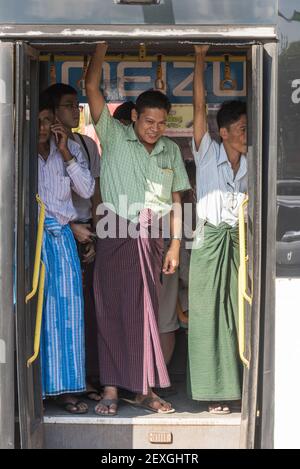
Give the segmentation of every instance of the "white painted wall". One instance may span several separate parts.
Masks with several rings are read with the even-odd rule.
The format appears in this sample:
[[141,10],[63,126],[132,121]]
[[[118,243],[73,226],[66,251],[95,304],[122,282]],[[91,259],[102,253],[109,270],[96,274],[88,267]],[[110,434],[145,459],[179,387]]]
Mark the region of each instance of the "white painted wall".
[[274,448],[300,448],[300,432],[299,428],[300,416],[300,279],[276,279],[276,315],[275,324],[276,328],[275,335],[275,413]]

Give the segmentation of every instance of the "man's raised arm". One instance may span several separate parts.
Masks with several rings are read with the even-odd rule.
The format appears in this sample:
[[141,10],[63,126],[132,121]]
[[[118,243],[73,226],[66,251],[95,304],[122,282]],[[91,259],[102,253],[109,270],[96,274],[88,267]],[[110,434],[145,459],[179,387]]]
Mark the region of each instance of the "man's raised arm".
[[102,75],[102,68],[108,45],[104,42],[97,44],[96,49],[92,57],[86,74],[85,81],[85,86],[89,105],[92,118],[95,124],[97,123],[103,110],[105,103],[104,98],[100,90],[100,83]]
[[206,106],[205,91],[204,79],[205,59],[207,51],[209,47],[208,45],[195,45],[195,58],[194,81],[194,93],[193,97],[194,117],[193,127],[195,146],[197,151],[198,150],[203,137],[207,130]]

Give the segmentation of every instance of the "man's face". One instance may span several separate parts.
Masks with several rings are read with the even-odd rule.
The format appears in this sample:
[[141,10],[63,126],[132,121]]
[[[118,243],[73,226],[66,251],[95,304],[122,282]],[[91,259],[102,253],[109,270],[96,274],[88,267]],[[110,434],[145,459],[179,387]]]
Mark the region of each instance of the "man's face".
[[246,154],[247,150],[247,119],[246,115],[242,115],[239,120],[229,126],[229,128],[220,128],[220,134],[222,138],[224,143],[225,143],[233,149],[241,154]]
[[132,111],[132,119],[134,123],[134,128],[136,133],[138,137],[141,142],[150,146],[154,146],[159,139],[163,134],[165,130],[166,126],[167,117],[168,115],[166,110],[157,108],[144,108],[143,112],[139,116],[135,110]]
[[80,113],[78,100],[76,95],[71,94],[67,94],[62,97],[58,106],[55,111],[56,116],[61,123],[66,127],[70,129],[78,127],[79,123]]
[[45,109],[39,113],[38,119],[39,121],[39,143],[45,143],[49,141],[51,134],[51,126],[54,122],[55,116],[54,118],[54,113],[50,110]]

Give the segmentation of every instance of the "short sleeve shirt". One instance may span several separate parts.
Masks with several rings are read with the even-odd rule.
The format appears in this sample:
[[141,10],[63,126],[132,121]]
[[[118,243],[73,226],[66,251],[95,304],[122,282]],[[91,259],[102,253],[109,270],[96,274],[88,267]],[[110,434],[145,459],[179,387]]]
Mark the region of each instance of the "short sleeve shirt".
[[[171,171],[173,175],[171,192],[188,190],[190,185],[178,145],[166,137],[161,137],[150,154],[136,136],[133,126],[125,126],[111,116],[107,106],[105,105],[98,122],[94,125],[101,143],[102,150],[100,183],[102,199],[105,204],[110,204],[117,214],[132,221],[137,221],[139,211],[145,202],[145,194],[147,190],[147,181],[150,170],[156,170]],[[125,196],[121,204],[119,196]]]
[[229,161],[223,144],[220,144],[213,140],[207,132],[204,136],[197,151],[193,139],[192,146],[196,167],[197,205],[197,213],[198,217],[211,223],[217,226],[222,222],[225,222],[231,226],[235,226],[238,222],[239,208],[245,197],[247,190],[247,161],[245,156],[241,155],[240,162],[240,166],[235,176]]

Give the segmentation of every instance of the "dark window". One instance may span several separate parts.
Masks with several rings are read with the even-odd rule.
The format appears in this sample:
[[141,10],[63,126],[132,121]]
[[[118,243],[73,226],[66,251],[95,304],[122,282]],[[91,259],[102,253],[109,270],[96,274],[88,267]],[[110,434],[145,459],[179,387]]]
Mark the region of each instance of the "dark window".
[[282,276],[295,276],[300,277],[300,26],[300,9],[298,0],[279,0],[279,28],[278,33],[281,40],[279,47],[278,103],[278,171],[277,194],[277,275]]
[[298,276],[300,269],[300,179],[295,179],[293,180],[279,180],[277,184],[278,191],[277,202],[277,230],[276,234],[277,248],[277,267],[278,275],[285,275],[289,276],[294,275]]

